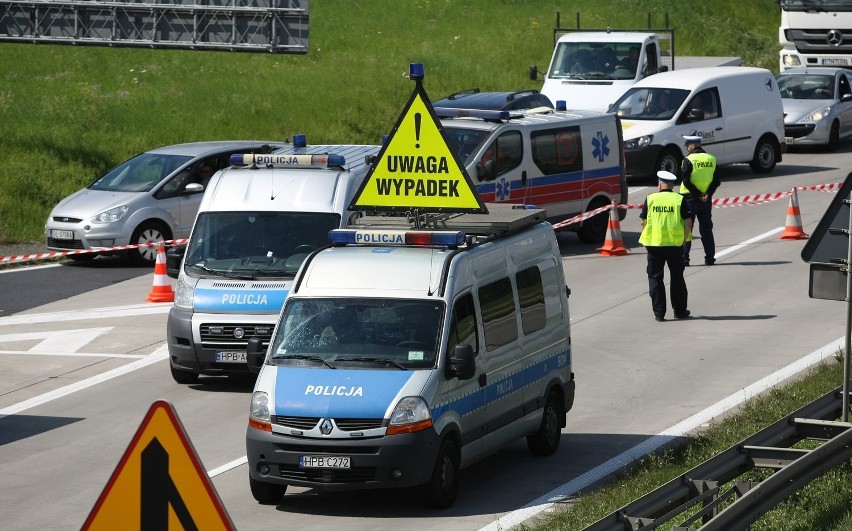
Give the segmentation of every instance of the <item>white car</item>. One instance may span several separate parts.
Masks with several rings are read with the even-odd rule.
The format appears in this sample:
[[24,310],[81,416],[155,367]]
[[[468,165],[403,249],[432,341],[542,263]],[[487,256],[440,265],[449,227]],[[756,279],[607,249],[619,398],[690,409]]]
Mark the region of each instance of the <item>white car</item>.
[[844,68],[822,67],[789,68],[776,77],[783,102],[785,135],[788,146],[811,145],[822,145],[828,150],[834,150],[842,139],[848,138],[852,133],[852,86],[850,82],[852,72]]
[[[45,223],[45,233],[48,249],[52,251],[69,251],[102,248],[106,249],[127,245],[142,245],[128,251],[130,259],[139,264],[152,264],[156,258],[156,247],[143,245],[166,240],[187,238],[194,222],[206,184],[216,171],[229,165],[229,155],[243,153],[269,153],[284,146],[284,142],[266,141],[211,141],[164,146],[138,155],[120,164],[86,187],[65,198],[54,207]],[[69,255],[74,260],[90,260],[96,257],[98,252]]]

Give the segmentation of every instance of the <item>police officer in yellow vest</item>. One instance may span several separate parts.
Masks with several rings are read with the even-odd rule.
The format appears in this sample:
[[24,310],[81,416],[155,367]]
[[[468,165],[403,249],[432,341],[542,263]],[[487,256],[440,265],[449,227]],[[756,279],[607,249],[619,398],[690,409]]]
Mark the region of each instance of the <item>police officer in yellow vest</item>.
[[684,277],[683,246],[687,235],[691,234],[692,226],[691,212],[687,203],[682,195],[673,191],[677,177],[668,171],[659,171],[657,174],[659,179],[658,192],[650,194],[646,199],[640,214],[642,229],[639,242],[647,248],[647,272],[649,283],[649,294],[651,299],[653,312],[657,321],[664,321],[667,307],[666,292],[664,281],[664,269],[667,264],[670,274],[671,304],[676,318],[681,319],[689,317],[690,312],[687,308],[688,293]]
[[[705,254],[704,261],[706,265],[712,265],[716,262],[715,255],[715,243],[713,231],[712,213],[712,198],[721,181],[715,175],[716,165],[716,158],[701,147],[702,138],[698,136],[685,136],[684,140],[688,155],[684,158],[681,169],[682,182],[680,190],[689,204],[692,214],[693,224],[697,217],[699,231]],[[692,241],[690,237],[684,244],[683,254],[685,266],[689,266]]]

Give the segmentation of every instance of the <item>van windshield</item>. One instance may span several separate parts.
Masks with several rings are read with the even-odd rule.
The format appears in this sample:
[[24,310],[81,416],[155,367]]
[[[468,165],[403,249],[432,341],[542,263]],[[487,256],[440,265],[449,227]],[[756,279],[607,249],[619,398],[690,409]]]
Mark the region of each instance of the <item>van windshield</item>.
[[601,80],[634,79],[639,63],[642,42],[559,42],[555,50],[548,77],[554,79]]
[[451,148],[455,150],[464,166],[468,166],[471,157],[477,152],[480,145],[491,135],[491,131],[476,129],[467,129],[459,127],[445,127],[444,128],[445,135]]
[[187,272],[200,277],[206,274],[239,278],[278,277],[292,278],[310,252],[328,244],[328,232],[340,226],[340,216],[334,213],[279,212],[201,212],[197,218],[186,254],[185,265]]
[[317,362],[322,367],[347,368],[430,369],[435,367],[439,342],[444,304],[440,302],[423,300],[380,298],[312,298],[308,299],[290,298],[286,304],[274,339],[270,348],[272,363],[304,365]]
[[684,89],[656,88],[634,88],[628,91],[610,107],[609,112],[616,112],[621,119],[642,120],[661,120],[666,121],[672,119],[690,92]]
[[94,190],[124,192],[147,192],[192,158],[191,156],[144,153],[120,164],[95,181],[87,188]]

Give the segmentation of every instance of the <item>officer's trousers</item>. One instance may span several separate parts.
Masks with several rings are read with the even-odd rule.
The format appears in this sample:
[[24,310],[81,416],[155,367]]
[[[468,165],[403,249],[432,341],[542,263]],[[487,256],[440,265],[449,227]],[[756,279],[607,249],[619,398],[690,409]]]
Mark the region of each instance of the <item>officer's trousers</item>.
[[666,292],[664,281],[664,269],[667,264],[670,274],[671,304],[676,316],[687,311],[688,294],[684,276],[683,247],[667,246],[658,247],[652,246],[647,246],[647,272],[649,283],[649,292],[655,316],[664,317],[667,309]]
[[[690,195],[684,197],[688,202],[693,215],[693,224],[697,220],[699,232],[705,255],[705,263],[711,263],[715,262],[715,241],[713,231],[712,210],[712,206],[711,202],[701,202]],[[684,262],[688,264],[690,261],[690,253],[692,241],[684,242],[683,253]]]

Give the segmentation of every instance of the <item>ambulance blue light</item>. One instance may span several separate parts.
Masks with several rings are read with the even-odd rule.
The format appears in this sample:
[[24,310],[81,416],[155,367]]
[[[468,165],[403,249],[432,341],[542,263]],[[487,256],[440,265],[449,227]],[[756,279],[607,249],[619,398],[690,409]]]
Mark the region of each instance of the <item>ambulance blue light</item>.
[[345,157],[340,155],[322,154],[313,155],[303,154],[234,154],[230,156],[229,163],[232,165],[245,165],[254,164],[268,166],[291,167],[314,167],[343,166],[346,164]]
[[487,110],[435,107],[435,112],[438,117],[467,117],[480,118],[490,120],[498,120],[505,121],[511,118],[518,118],[524,116],[519,113],[512,113],[508,111]]
[[334,229],[329,232],[329,242],[335,245],[359,244],[368,245],[396,245],[457,247],[465,244],[466,234],[459,231],[411,231],[395,229]]

